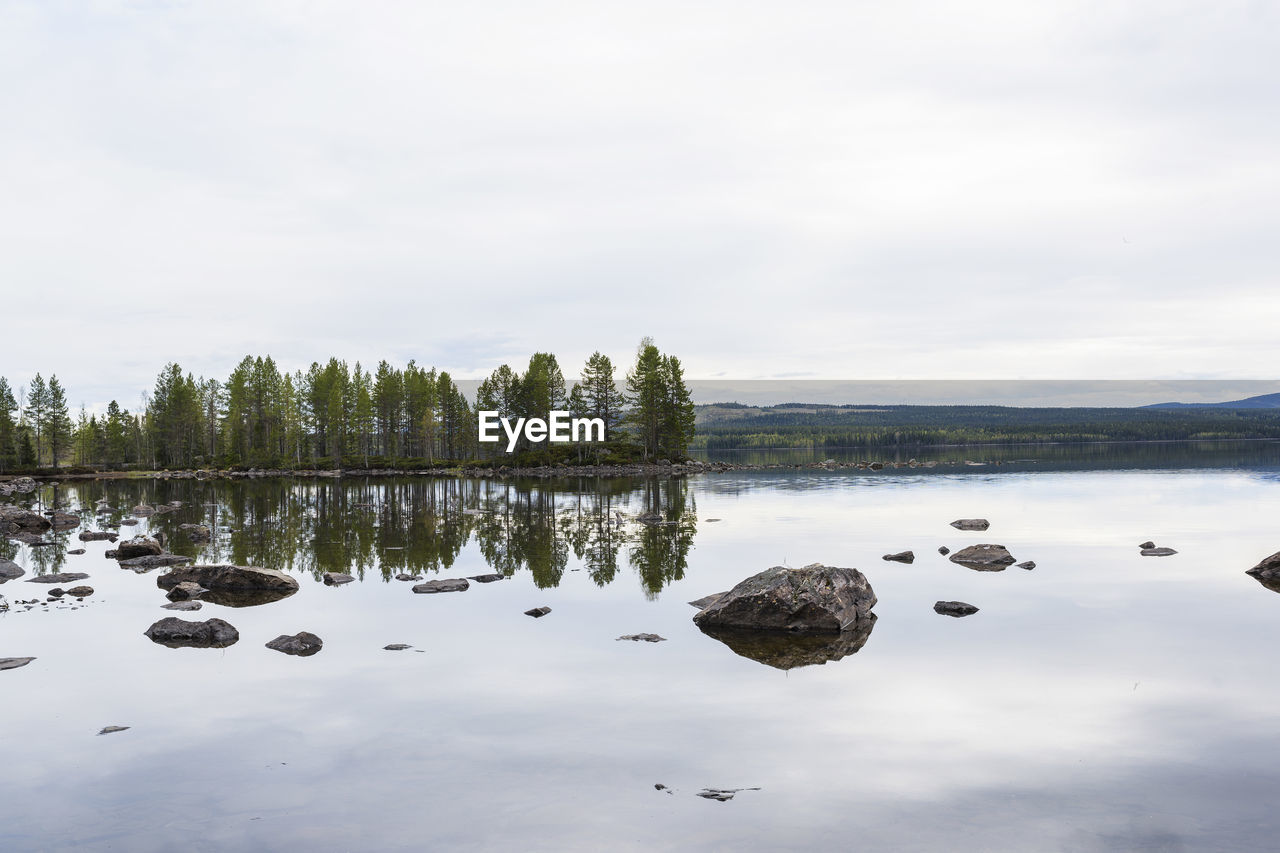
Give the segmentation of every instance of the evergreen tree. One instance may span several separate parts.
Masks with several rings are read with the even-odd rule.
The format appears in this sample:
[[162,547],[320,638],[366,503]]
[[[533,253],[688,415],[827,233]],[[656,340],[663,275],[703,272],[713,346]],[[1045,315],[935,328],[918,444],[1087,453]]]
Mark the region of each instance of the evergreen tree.
[[582,395],[585,403],[584,416],[603,419],[605,426],[605,441],[615,438],[614,434],[621,422],[625,400],[615,381],[615,369],[610,359],[597,351],[587,361],[581,376]]
[[665,397],[663,383],[662,356],[650,337],[642,340],[637,352],[636,361],[626,378],[626,385],[630,407],[628,419],[637,441],[641,446],[644,460],[654,458],[657,454],[662,421],[662,414]]
[[667,355],[662,358],[661,375],[664,398],[659,436],[661,451],[665,456],[683,457],[695,432],[695,408],[683,379],[683,370],[678,357]]
[[5,471],[15,466],[17,462],[16,432],[17,424],[13,418],[18,406],[17,402],[7,381],[4,377],[0,377],[0,471]]
[[58,467],[60,459],[70,447],[73,434],[73,426],[69,413],[64,391],[56,376],[52,374],[47,386],[47,405],[45,430],[54,469]]
[[39,466],[42,456],[43,440],[49,401],[47,387],[41,375],[37,373],[28,390],[26,401],[25,418],[34,433],[35,464]]

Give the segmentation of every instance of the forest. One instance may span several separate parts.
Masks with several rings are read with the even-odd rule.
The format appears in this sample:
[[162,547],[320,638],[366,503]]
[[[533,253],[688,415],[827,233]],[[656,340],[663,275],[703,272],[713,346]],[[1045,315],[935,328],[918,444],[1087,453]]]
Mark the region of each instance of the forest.
[[915,447],[957,444],[1025,443],[1280,438],[1280,410],[1207,408],[1166,409],[1146,408],[1031,408],[996,406],[847,405],[843,406],[790,404],[759,408],[730,403],[698,408],[698,435],[692,446],[701,449],[880,447]]
[[[55,375],[46,380],[39,374],[16,391],[0,376],[0,472],[24,472],[66,467],[99,470],[293,468],[297,469],[416,468],[478,464],[614,463],[682,457],[694,435],[694,410],[678,357],[663,353],[646,337],[620,387],[612,360],[596,351],[584,365],[579,382],[567,383],[555,355],[535,352],[523,374],[504,364],[481,382],[475,403],[468,400],[448,373],[409,362],[403,369],[382,361],[372,370],[334,358],[291,373],[281,369],[270,356],[246,356],[224,380],[193,376],[174,362],[164,366],[136,412],[112,400],[100,414],[81,409],[74,420],[68,408],[67,392]],[[521,446],[511,455],[501,446],[478,443],[476,410],[492,408],[512,417],[547,417],[553,409],[605,421],[607,440],[586,445]]]

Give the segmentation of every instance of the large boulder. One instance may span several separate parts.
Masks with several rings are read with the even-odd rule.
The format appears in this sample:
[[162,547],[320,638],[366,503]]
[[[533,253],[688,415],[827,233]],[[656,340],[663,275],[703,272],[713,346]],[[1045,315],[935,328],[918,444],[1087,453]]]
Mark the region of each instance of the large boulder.
[[280,571],[254,567],[230,565],[194,565],[174,568],[157,578],[157,585],[163,589],[170,589],[183,582],[193,582],[211,591],[245,592],[260,591],[296,592],[299,587],[298,580]]
[[950,555],[950,561],[978,571],[1002,571],[1008,566],[1014,564],[1016,560],[1003,545],[995,544],[977,544],[962,549]]
[[693,617],[696,624],[705,629],[743,629],[776,631],[833,633],[851,629],[861,621],[870,619],[876,598],[865,576],[856,569],[813,564],[799,569],[777,566],[746,579],[715,599]]
[[1276,592],[1280,592],[1280,551],[1265,558],[1252,568],[1246,571],[1248,575],[1252,576],[1264,586]]
[[40,514],[24,508],[10,505],[0,505],[0,532],[10,528],[20,530],[39,532],[50,529],[53,525],[48,518]]
[[221,619],[213,618],[200,622],[187,621],[176,617],[168,617],[153,624],[145,633],[153,642],[173,648],[183,647],[204,648],[224,648],[237,642],[239,638],[238,631],[233,626]]
[[163,547],[156,539],[143,535],[138,535],[129,540],[118,543],[113,555],[114,559],[121,561],[144,556],[157,556],[164,553]]

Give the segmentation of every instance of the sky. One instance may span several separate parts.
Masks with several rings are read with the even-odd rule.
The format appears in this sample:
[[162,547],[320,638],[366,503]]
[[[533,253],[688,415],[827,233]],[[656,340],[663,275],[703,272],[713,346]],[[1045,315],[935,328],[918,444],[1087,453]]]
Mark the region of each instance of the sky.
[[270,354],[289,371],[326,358],[432,365],[468,379],[551,350],[571,376],[595,349],[627,366],[643,335],[682,359],[688,377],[705,380],[1273,380],[1279,360],[1280,80],[1280,7],[1273,3],[1085,2],[511,2],[0,2],[0,371],[15,387],[55,372],[75,404],[134,403],[170,360],[195,374],[224,378],[245,354]]

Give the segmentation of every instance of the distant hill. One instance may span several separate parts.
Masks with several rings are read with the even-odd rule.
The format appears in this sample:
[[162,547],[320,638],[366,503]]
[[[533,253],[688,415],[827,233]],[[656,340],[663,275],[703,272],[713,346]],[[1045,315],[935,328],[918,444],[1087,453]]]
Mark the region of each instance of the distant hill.
[[1148,405],[1141,408],[1154,409],[1188,409],[1192,408],[1201,409],[1209,408],[1222,409],[1273,409],[1280,408],[1280,393],[1275,393],[1246,398],[1241,400],[1212,403],[1191,403],[1171,402]]

